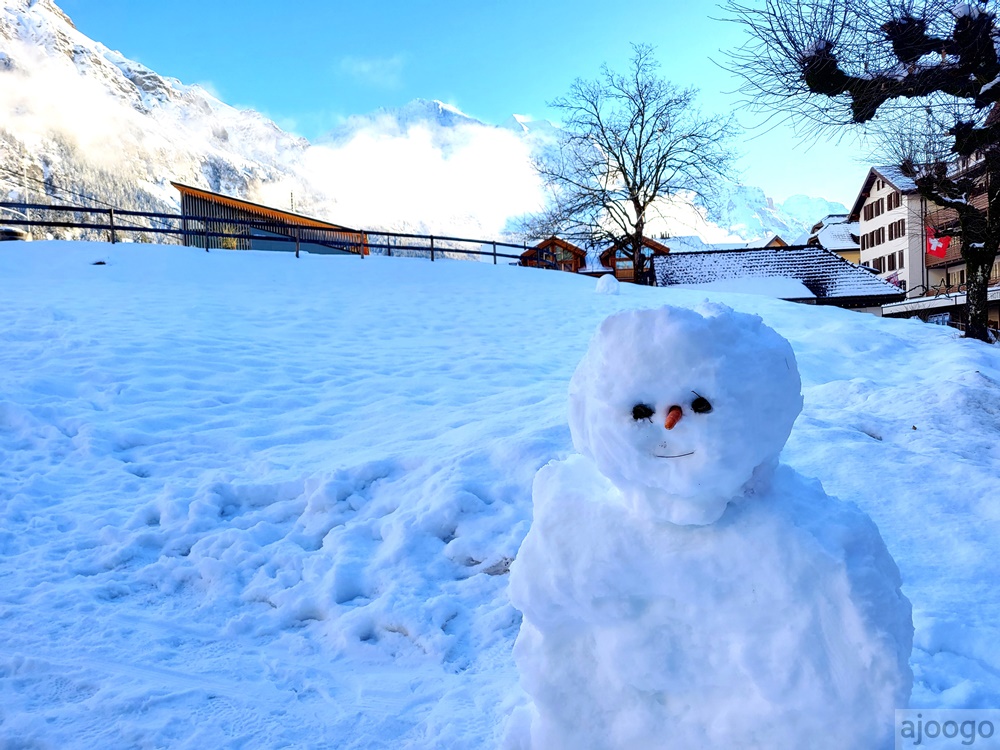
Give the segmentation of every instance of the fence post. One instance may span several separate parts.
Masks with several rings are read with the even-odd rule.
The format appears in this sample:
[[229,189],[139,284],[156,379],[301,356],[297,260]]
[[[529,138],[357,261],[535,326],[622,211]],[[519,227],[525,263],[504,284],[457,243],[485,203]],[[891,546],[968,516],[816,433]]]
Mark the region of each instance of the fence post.
[[430,260],[433,262],[435,259],[434,241],[434,237],[430,235]]
[[114,218],[114,210],[112,207],[109,211],[110,238],[112,244],[116,244],[116,234]]
[[208,219],[203,217],[204,246],[206,254],[209,250],[209,239],[208,235],[209,229],[209,223]]
[[298,226],[295,229],[295,257],[298,258],[300,257],[300,232]]
[[493,264],[497,266],[497,258],[496,241],[492,241],[492,246]]
[[386,239],[386,247],[387,257],[392,257],[392,249],[390,243],[390,239],[391,239],[387,234]]

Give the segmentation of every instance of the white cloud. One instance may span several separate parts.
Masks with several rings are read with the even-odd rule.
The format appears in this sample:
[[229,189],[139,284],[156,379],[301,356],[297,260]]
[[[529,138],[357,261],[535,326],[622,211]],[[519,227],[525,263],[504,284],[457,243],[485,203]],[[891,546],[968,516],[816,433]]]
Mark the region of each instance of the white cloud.
[[529,146],[511,132],[490,126],[471,124],[442,129],[420,122],[401,130],[393,120],[378,120],[335,145],[317,145],[307,149],[296,169],[296,177],[264,188],[261,197],[280,200],[296,187],[290,183],[298,179],[305,183],[298,195],[326,196],[317,207],[332,221],[362,228],[374,227],[488,238],[499,235],[510,219],[540,208],[543,194],[541,182],[530,163]]
[[360,83],[383,89],[396,89],[402,84],[402,75],[405,64],[403,56],[398,54],[391,57],[383,58],[367,58],[348,56],[341,59],[339,66],[340,71]]

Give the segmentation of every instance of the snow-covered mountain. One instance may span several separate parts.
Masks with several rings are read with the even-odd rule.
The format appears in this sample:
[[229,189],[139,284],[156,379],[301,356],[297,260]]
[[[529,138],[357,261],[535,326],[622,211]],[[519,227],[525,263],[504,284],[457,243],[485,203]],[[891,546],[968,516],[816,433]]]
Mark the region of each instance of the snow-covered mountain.
[[[551,142],[559,130],[549,122],[516,114],[498,126],[482,122],[443,102],[419,99],[401,107],[350,117],[314,144],[283,130],[258,112],[231,107],[202,88],[165,77],[84,36],[53,0],[4,0],[0,22],[0,196],[15,200],[73,204],[102,202],[124,208],[175,211],[178,197],[168,183],[178,181],[284,208],[294,199],[296,210],[350,226],[484,236],[499,236],[514,218],[540,208],[544,198],[543,188],[531,165],[531,153]],[[760,190],[733,185],[731,199],[721,201],[722,210],[705,212],[681,201],[668,208],[664,232],[703,235],[712,242],[735,236],[750,239],[766,234],[797,235],[827,212],[826,207],[811,215],[772,205]]]
[[750,240],[777,234],[790,243],[823,217],[833,213],[846,213],[847,209],[841,204],[824,199],[800,195],[792,196],[782,203],[777,203],[768,198],[761,189],[743,185],[733,185],[727,190],[728,200],[719,201],[719,205],[709,208],[708,217],[713,223],[729,228],[735,234],[744,239]]

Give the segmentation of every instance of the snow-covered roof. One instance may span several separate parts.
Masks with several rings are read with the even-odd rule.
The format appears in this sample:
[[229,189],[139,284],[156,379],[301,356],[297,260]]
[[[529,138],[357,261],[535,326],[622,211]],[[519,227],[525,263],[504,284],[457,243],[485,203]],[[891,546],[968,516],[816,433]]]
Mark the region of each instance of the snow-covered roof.
[[825,217],[813,227],[811,232],[801,236],[796,244],[811,245],[835,251],[860,250],[858,238],[860,231],[859,222],[850,222],[846,214],[832,214]]
[[762,276],[763,277],[746,277],[727,279],[723,279],[695,284],[680,284],[675,286],[686,288],[717,292],[751,294],[787,300],[797,300],[814,299],[816,295],[811,292],[802,282],[795,278]]
[[663,242],[669,245],[671,252],[702,252],[716,250],[730,250],[765,247],[774,242],[786,244],[780,235],[772,234],[755,240],[723,243],[707,243],[700,237],[696,235],[672,237],[664,239]]
[[918,189],[912,178],[904,175],[898,165],[875,166],[873,169],[898,190],[905,192],[914,192]]
[[[833,252],[822,248],[803,246],[793,246],[779,249],[771,248],[691,253],[672,253],[653,260],[657,286],[667,286],[679,284],[703,284],[723,280],[745,278],[785,278],[799,280],[819,302],[826,300],[843,302],[863,297],[866,304],[874,305],[903,298],[901,290],[876,276],[867,270],[845,260]],[[800,297],[782,297],[786,299],[804,299]]]
[[854,203],[849,216],[856,219],[860,215],[861,209],[870,193],[872,184],[877,177],[881,177],[902,193],[909,194],[917,192],[917,187],[913,179],[904,175],[898,165],[873,166],[869,171]]

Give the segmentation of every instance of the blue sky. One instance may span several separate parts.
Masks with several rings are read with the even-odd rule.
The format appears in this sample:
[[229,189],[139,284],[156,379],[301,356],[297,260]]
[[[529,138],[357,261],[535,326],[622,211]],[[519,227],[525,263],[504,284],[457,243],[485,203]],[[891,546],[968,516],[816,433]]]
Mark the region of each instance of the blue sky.
[[[556,119],[545,103],[566,92],[574,77],[595,77],[602,62],[621,68],[630,56],[630,41],[655,44],[665,77],[678,84],[698,86],[703,110],[714,112],[734,111],[736,81],[710,61],[741,41],[740,28],[711,18],[721,14],[712,3],[634,0],[625,5],[612,5],[603,0],[439,0],[430,4],[389,0],[351,3],[302,0],[284,5],[260,0],[172,0],[168,3],[130,0],[61,0],[60,4],[83,33],[169,77],[207,85],[228,103],[258,109],[286,128],[313,139],[347,116],[403,104],[415,98],[440,99],[483,121],[498,123],[514,113]],[[744,182],[761,187],[777,201],[801,192],[851,204],[867,171],[849,142],[798,144],[788,129],[780,128],[739,143]]]

